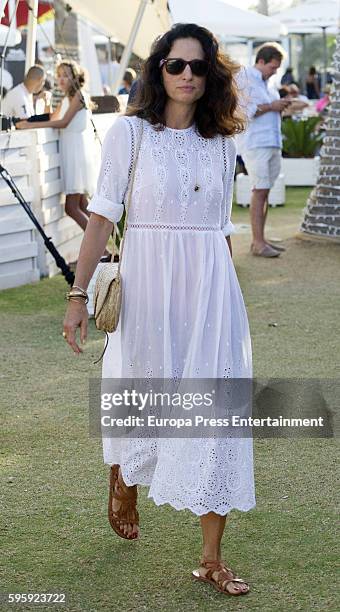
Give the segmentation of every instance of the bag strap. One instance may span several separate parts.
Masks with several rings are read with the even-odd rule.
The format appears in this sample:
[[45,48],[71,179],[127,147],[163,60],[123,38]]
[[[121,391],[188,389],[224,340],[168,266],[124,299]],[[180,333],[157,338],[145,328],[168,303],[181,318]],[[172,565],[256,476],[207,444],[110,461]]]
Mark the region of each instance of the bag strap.
[[[142,118],[140,121],[140,132],[137,146],[136,155],[132,165],[130,181],[130,188],[128,192],[128,196],[127,203],[125,207],[126,212],[124,224],[123,233],[121,240],[120,251],[119,256],[118,269],[117,274],[119,274],[123,251],[126,230],[127,224],[128,213],[131,202],[136,168],[142,141],[144,124]],[[117,228],[117,223],[114,223],[113,244],[113,249],[111,259],[111,264],[114,260],[116,242]]]

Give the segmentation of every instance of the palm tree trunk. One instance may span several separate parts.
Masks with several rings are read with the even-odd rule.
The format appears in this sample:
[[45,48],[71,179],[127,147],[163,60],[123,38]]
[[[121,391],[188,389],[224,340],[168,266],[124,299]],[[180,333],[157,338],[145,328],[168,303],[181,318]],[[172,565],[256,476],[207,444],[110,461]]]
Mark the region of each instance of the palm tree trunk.
[[320,154],[320,169],[317,183],[308,198],[300,231],[304,233],[326,238],[340,240],[340,35],[338,35],[336,48],[333,60],[334,76],[331,95],[331,101],[326,122],[326,132]]

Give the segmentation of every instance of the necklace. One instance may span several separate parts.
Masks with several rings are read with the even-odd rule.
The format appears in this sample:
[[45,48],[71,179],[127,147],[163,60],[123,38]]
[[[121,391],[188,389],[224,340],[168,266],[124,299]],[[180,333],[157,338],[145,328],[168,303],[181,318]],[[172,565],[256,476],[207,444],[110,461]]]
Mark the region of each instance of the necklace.
[[195,181],[194,187],[194,191],[197,192],[200,190],[200,184],[199,186],[197,177],[198,173],[198,156],[199,154],[197,150],[196,164]]

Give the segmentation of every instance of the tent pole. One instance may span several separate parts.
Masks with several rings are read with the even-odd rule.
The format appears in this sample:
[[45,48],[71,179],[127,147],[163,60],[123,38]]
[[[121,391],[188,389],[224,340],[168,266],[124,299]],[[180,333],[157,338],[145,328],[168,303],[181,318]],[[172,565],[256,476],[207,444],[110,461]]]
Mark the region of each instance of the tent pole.
[[305,89],[305,58],[306,52],[305,35],[306,34],[302,33],[300,34],[301,40],[301,52],[299,56],[298,63],[298,78],[301,89]]
[[326,84],[327,76],[327,65],[328,61],[327,46],[327,40],[326,27],[323,26],[322,29],[323,49],[323,58],[324,68],[323,73],[321,77],[321,86],[322,90],[323,90]]
[[8,9],[9,15],[13,15],[13,28],[17,29],[16,10],[16,1],[14,0],[8,0]]
[[113,80],[112,61],[112,48],[111,37],[108,37],[107,43],[108,63],[108,84],[111,90],[113,84]]
[[253,47],[254,40],[252,39],[248,39],[247,44],[247,54],[248,66],[250,66],[252,65]]
[[29,69],[35,62],[36,33],[37,27],[38,4],[38,0],[30,0],[30,8],[28,18],[28,27],[26,47],[25,75]]
[[122,80],[127,67],[128,67],[129,61],[134,43],[139,30],[140,25],[145,11],[148,0],[141,0],[136,16],[135,20],[130,33],[129,39],[124,49],[119,68],[115,81],[112,88],[112,94],[115,95],[117,94]]

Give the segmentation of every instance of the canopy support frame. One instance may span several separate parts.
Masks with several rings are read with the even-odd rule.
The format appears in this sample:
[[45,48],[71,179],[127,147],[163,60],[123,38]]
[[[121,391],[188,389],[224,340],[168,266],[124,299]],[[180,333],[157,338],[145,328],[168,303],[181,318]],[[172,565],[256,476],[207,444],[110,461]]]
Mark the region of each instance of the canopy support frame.
[[124,49],[121,59],[119,69],[117,76],[113,85],[112,90],[112,95],[117,95],[119,88],[124,76],[125,71],[128,66],[133,47],[139,30],[140,26],[146,7],[148,0],[141,0],[130,34],[129,39]]
[[33,66],[35,62],[35,53],[36,45],[37,29],[38,7],[38,0],[31,0],[29,7],[28,26],[26,48],[25,73],[26,74],[31,66]]

